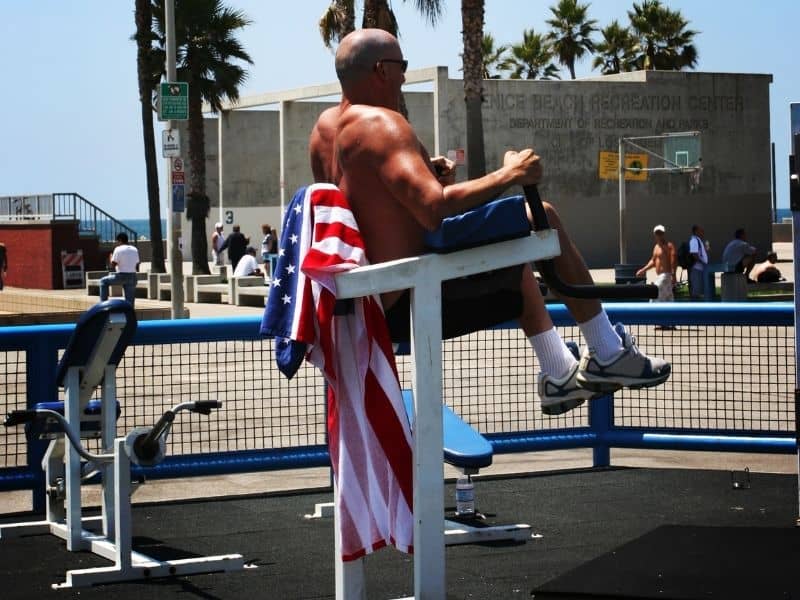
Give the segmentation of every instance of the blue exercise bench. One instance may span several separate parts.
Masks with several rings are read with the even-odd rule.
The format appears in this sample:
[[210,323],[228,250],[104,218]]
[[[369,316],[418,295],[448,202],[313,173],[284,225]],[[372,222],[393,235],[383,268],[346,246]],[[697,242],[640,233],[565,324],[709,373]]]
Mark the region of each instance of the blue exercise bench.
[[[116,299],[98,303],[80,317],[57,368],[56,383],[65,390],[65,401],[46,399],[30,408],[9,413],[3,423],[7,427],[25,424],[28,437],[51,440],[41,464],[45,472],[46,493],[46,520],[0,525],[0,539],[40,532],[53,534],[65,540],[68,551],[88,551],[114,562],[114,566],[67,570],[65,583],[52,584],[54,588],[86,586],[145,578],[238,570],[244,568],[243,557],[238,554],[160,561],[132,550],[131,483],[131,462],[144,466],[157,465],[165,456],[166,438],[176,414],[183,410],[206,414],[221,404],[215,401],[185,402],[167,411],[155,426],[134,429],[125,437],[117,437],[116,422],[120,415],[120,406],[116,396],[116,369],[135,333],[137,324],[133,307],[124,300]],[[102,509],[99,517],[83,517],[81,502],[81,485],[96,474],[100,475],[102,486]],[[81,439],[100,439],[100,452],[92,453],[83,446]],[[83,528],[93,522],[100,533]],[[102,393],[100,399],[91,399],[99,387]]]
[[[447,406],[443,404],[443,432],[444,462],[458,469],[469,477],[476,474],[482,469],[490,466],[493,461],[493,449],[488,440]],[[445,519],[445,545],[452,545],[504,540],[523,542],[531,538],[531,527],[526,524],[490,525],[485,522],[483,515],[476,510],[474,517],[466,518]],[[407,415],[413,430],[413,394],[411,390],[403,390],[403,399]]]

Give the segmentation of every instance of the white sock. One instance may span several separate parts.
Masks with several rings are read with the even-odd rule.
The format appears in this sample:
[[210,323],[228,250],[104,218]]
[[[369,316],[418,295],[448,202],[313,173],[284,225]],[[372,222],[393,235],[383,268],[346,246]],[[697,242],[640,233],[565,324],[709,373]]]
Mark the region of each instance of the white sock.
[[604,309],[599,314],[587,321],[578,325],[589,347],[594,350],[598,357],[604,361],[609,360],[623,350],[622,341],[614,329]]
[[575,358],[569,350],[554,327],[549,330],[532,336],[528,338],[539,360],[542,372],[543,372],[557,379],[564,377],[577,362]]

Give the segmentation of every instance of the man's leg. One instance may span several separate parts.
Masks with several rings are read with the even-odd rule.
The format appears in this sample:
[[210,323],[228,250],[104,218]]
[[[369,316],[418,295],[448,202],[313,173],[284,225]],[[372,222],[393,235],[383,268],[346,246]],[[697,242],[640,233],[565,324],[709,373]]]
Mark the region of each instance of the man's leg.
[[123,290],[125,298],[132,306],[135,304],[136,288],[137,282],[136,275],[132,274],[126,273],[123,280]]
[[99,280],[99,288],[100,302],[108,300],[109,294],[109,286],[118,284],[117,277],[117,273],[113,273],[104,277]]
[[[661,359],[648,357],[638,349],[633,338],[621,324],[612,325],[599,299],[587,299],[560,297],[576,321],[587,343],[587,348],[581,358],[577,381],[583,388],[598,393],[611,393],[623,387],[650,387],[664,382],[670,375],[670,365]],[[561,253],[555,260],[555,266],[562,280],[570,284],[592,284],[593,280],[582,256],[570,238],[555,208],[545,201],[544,206],[550,226],[558,230]]]

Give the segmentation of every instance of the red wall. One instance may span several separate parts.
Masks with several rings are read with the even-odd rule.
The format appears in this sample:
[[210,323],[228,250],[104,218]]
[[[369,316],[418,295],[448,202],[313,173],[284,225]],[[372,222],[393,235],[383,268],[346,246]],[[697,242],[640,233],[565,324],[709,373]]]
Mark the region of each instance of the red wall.
[[41,289],[63,289],[63,284],[60,254],[62,250],[73,252],[78,249],[83,249],[85,271],[106,269],[107,252],[101,252],[96,238],[79,238],[76,222],[50,222],[0,224],[0,241],[4,242],[8,253],[8,271],[4,280],[7,286]]

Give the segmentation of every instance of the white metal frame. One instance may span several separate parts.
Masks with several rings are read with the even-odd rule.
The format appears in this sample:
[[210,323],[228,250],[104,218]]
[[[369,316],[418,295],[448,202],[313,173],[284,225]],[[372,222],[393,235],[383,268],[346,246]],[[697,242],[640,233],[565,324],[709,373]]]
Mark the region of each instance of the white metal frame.
[[[100,517],[83,517],[81,502],[82,463],[80,450],[61,433],[51,441],[42,462],[47,484],[46,520],[16,523],[0,526],[0,539],[35,533],[50,533],[65,540],[68,551],[88,551],[114,562],[113,566],[72,570],[66,571],[66,581],[53,584],[53,588],[67,588],[156,577],[239,570],[244,567],[243,557],[238,554],[160,561],[132,550],[132,535],[130,458],[125,449],[125,438],[116,436],[116,366],[107,363],[126,323],[124,315],[111,314],[95,345],[87,365],[70,367],[67,371],[64,385],[65,389],[64,418],[76,441],[80,441],[80,420],[86,405],[98,384],[102,386],[101,432],[101,453],[94,456],[90,471],[99,470],[102,477],[102,504]],[[101,524],[101,533],[86,530],[83,525]]]
[[[446,598],[445,571],[445,538],[442,515],[444,498],[443,455],[443,439],[441,353],[442,330],[441,321],[441,282],[491,270],[554,257],[560,254],[557,231],[551,229],[533,233],[527,237],[447,254],[430,254],[361,267],[336,276],[337,298],[354,298],[397,290],[411,289],[411,332],[412,382],[415,418],[413,455],[414,503],[414,591],[416,599],[435,600]],[[336,536],[336,600],[366,599],[362,559],[348,562],[342,562],[338,536],[339,524],[335,522]]]

